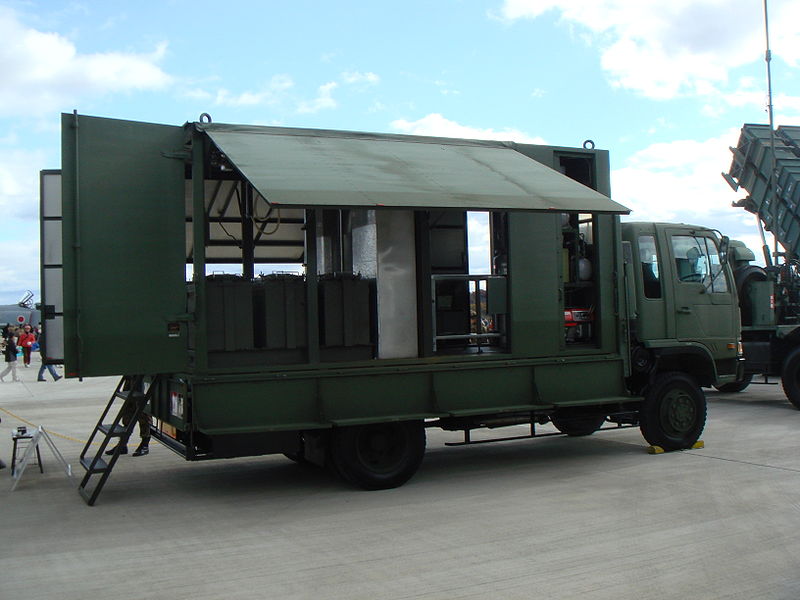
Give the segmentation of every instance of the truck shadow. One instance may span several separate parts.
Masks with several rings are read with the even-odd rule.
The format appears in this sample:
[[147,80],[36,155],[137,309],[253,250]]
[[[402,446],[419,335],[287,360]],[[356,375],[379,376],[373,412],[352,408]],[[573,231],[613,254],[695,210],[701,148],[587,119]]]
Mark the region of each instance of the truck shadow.
[[449,478],[472,480],[476,476],[489,478],[506,475],[515,476],[522,470],[529,474],[549,474],[558,473],[568,476],[572,473],[601,470],[605,468],[616,468],[623,464],[619,461],[635,455],[642,456],[647,444],[635,434],[636,443],[632,443],[629,436],[610,435],[606,433],[581,438],[557,437],[471,445],[453,448],[440,446],[430,448],[423,464],[426,478],[434,480],[443,472]]
[[[624,468],[646,459],[646,444],[638,435],[628,436],[613,432],[582,438],[554,437],[452,447],[444,446],[441,434],[433,436],[420,469],[412,479],[399,489],[368,493],[350,486],[338,478],[330,469],[307,464],[297,464],[282,456],[272,456],[185,464],[166,456],[155,466],[135,473],[116,471],[99,502],[103,505],[148,502],[154,497],[168,497],[170,503],[191,501],[215,504],[245,503],[262,500],[271,502],[319,495],[340,500],[345,497],[380,497],[405,494],[406,488],[420,494],[444,486],[457,489],[502,485],[507,487],[522,476],[526,478],[547,477],[568,478]],[[148,490],[142,495],[143,486]]]
[[766,397],[760,394],[750,394],[746,391],[735,393],[727,393],[710,391],[706,390],[706,395],[710,404],[721,405],[739,406],[743,407],[748,406],[755,406],[787,411],[791,413],[800,413],[786,398],[781,397],[777,398],[772,395]]

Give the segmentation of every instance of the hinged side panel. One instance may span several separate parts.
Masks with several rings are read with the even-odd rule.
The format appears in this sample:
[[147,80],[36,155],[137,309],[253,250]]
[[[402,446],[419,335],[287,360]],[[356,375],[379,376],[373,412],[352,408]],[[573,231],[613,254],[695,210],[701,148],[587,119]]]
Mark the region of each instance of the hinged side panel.
[[41,319],[43,335],[38,339],[43,350],[41,359],[47,364],[63,364],[64,357],[63,334],[63,326],[62,210],[61,172],[57,170],[42,170],[40,174],[40,212],[41,294],[42,298]]
[[185,285],[184,162],[171,156],[183,148],[183,128],[65,114],[62,118],[63,272],[64,336],[64,357],[67,376],[88,376],[170,372],[186,368],[186,323],[176,323],[176,316],[186,312]]

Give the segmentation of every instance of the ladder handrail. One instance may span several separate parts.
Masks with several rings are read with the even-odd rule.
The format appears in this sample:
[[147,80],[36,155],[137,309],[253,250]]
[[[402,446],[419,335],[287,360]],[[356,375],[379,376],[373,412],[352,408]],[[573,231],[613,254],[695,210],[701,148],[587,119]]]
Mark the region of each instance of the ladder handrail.
[[[129,376],[123,376],[118,383],[114,392],[98,420],[83,449],[80,454],[79,459],[83,459],[90,447],[91,447],[98,432],[105,421],[107,416],[119,395],[120,389],[127,380]],[[121,423],[122,411],[119,411],[112,424],[113,429]],[[96,458],[101,455],[108,443],[108,437],[107,437],[101,444],[100,452],[98,452]]]
[[[154,378],[146,392],[143,389],[144,375],[125,375],[121,379],[101,415],[80,455],[80,463],[87,471],[77,489],[89,506],[93,506],[120,455],[120,448],[127,443],[140,415],[152,397],[158,377]],[[93,457],[89,461],[85,457],[95,438],[105,428],[104,437]],[[118,398],[124,400],[110,426],[103,423]],[[106,463],[102,457],[112,437],[118,439],[116,448],[111,454],[110,460]],[[124,412],[132,401],[133,406],[128,423],[119,429]],[[101,475],[91,492],[87,491],[87,486],[93,475]]]

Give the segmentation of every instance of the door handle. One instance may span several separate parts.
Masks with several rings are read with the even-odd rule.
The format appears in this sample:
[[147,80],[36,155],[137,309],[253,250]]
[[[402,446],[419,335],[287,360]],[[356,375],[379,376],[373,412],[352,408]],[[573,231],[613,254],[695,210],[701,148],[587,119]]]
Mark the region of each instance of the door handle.
[[681,307],[676,310],[680,314],[691,314],[693,310],[689,307]]

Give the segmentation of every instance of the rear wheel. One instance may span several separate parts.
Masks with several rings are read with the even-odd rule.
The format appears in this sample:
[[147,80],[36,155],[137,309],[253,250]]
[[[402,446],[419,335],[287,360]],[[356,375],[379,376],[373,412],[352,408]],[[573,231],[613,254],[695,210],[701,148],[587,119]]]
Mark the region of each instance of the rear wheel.
[[674,450],[690,448],[697,442],[704,428],[707,410],[705,397],[701,389],[691,377],[683,373],[672,372],[658,375],[654,383],[647,392],[643,401],[640,414],[640,428],[643,436],[651,445],[659,446],[665,450]]
[[300,464],[305,464],[309,463],[302,452],[286,452],[288,453],[283,453],[285,457],[294,462]]
[[331,442],[331,458],[336,471],[347,481],[354,485],[369,490],[386,489],[400,486],[410,479],[418,468],[424,456],[426,441],[424,426],[421,421],[406,421],[347,427],[334,430]]
[[605,415],[590,411],[570,408],[566,409],[562,409],[552,416],[551,421],[560,432],[572,437],[585,436],[589,435],[601,428],[605,421]]
[[781,372],[782,386],[787,398],[796,408],[800,409],[800,348],[795,348],[787,357],[784,361]]
[[740,392],[747,388],[750,384],[753,376],[752,374],[746,374],[741,380],[717,386],[714,386],[718,391],[726,393],[733,393]]

